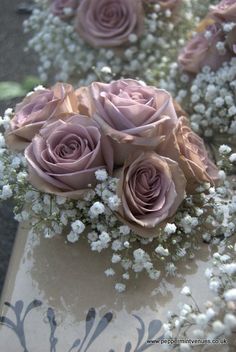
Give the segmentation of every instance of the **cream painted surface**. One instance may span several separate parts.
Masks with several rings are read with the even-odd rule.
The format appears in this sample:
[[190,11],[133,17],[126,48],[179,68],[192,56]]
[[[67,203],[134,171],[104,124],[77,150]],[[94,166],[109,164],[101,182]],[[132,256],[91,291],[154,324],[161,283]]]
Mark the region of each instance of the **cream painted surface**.
[[[169,280],[163,276],[159,281],[152,281],[143,275],[137,280],[133,279],[127,282],[127,291],[122,294],[116,293],[114,289],[115,279],[106,277],[103,271],[110,266],[109,251],[101,255],[90,251],[87,244],[83,241],[73,245],[66,243],[62,236],[52,239],[39,238],[29,233],[27,227],[21,226],[18,232],[1,301],[1,310],[0,315],[4,315],[14,321],[15,317],[10,308],[4,305],[5,300],[15,305],[16,300],[22,300],[24,304],[23,312],[30,302],[36,299],[41,301],[42,305],[29,312],[25,319],[25,334],[27,349],[24,350],[16,334],[6,326],[0,326],[0,352],[68,352],[77,338],[83,339],[85,334],[85,320],[88,310],[93,307],[97,313],[94,326],[90,333],[92,334],[100,319],[105,313],[109,312],[113,313],[113,318],[104,331],[94,341],[87,350],[89,352],[125,352],[125,347],[128,341],[133,345],[130,351],[134,352],[138,339],[137,329],[140,325],[134,314],[143,320],[145,328],[144,343],[147,339],[148,325],[154,319],[165,322],[168,310],[177,310],[177,306],[180,301],[189,301],[180,294],[181,288],[186,285],[190,286],[194,296],[201,302],[207,301],[209,292],[204,274],[209,256],[208,246],[202,242],[194,260],[190,260],[185,263],[178,264],[179,275]],[[57,325],[55,336],[58,340],[54,349],[50,349],[50,327],[47,317],[47,310],[50,306],[54,310]],[[163,351],[159,343],[149,347],[147,351]],[[81,352],[86,351],[87,338]],[[160,337],[162,330],[155,335],[154,339]],[[73,348],[70,352],[78,352],[80,348]],[[156,294],[155,289],[160,290]],[[220,351],[224,351],[221,345]],[[215,345],[214,351],[218,350]]]

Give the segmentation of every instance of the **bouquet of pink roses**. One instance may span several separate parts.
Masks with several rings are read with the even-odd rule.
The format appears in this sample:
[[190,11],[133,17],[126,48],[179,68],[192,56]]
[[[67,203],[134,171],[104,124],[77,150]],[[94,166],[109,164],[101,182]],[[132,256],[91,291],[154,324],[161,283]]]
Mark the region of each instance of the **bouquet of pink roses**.
[[[3,121],[7,126],[6,139],[8,147],[1,152],[6,154],[1,198],[5,199],[13,195],[22,205],[18,204],[16,219],[21,220],[31,219],[32,229],[42,232],[48,237],[68,231],[67,240],[74,243],[81,237],[87,238],[92,249],[99,252],[109,247],[113,250],[112,263],[120,262],[125,270],[131,269],[136,272],[146,270],[151,278],[156,279],[159,275],[153,264],[152,255],[136,245],[152,243],[155,258],[165,258],[169,272],[174,270],[174,264],[167,261],[183,256],[184,246],[190,250],[194,232],[198,233],[203,223],[209,214],[209,208],[213,209],[211,216],[216,218],[217,226],[212,227],[212,236],[222,231],[222,214],[219,220],[219,203],[231,194],[227,187],[223,199],[216,189],[217,184],[225,179],[225,171],[219,171],[209,157],[202,139],[191,130],[184,112],[167,91],[153,87],[132,79],[127,79],[104,83],[94,82],[89,86],[74,90],[70,85],[57,83],[52,89],[38,88],[17,105],[15,111],[7,111]],[[176,245],[176,252],[170,260],[168,245]],[[31,207],[30,214],[22,207],[26,203]],[[7,165],[15,165],[15,173]],[[132,253],[133,261],[127,255],[127,251]],[[4,183],[4,177],[12,183]],[[86,228],[87,234],[81,235]],[[126,250],[122,259],[122,250]],[[66,228],[71,224],[71,231]],[[107,276],[112,273],[108,269]]]
[[196,5],[193,0],[187,2],[180,0],[55,0],[35,0],[36,6],[31,16],[25,23],[25,30],[30,33],[29,47],[35,51],[39,60],[39,74],[42,81],[46,81],[50,71],[56,74],[56,80],[65,81],[69,79],[77,80],[86,85],[101,77],[108,82],[113,78],[128,77],[143,79],[148,82],[154,82],[168,71],[168,65],[172,60],[176,60],[179,46],[186,40],[189,31],[193,28],[202,9],[208,8],[210,0],[205,1],[203,5]]

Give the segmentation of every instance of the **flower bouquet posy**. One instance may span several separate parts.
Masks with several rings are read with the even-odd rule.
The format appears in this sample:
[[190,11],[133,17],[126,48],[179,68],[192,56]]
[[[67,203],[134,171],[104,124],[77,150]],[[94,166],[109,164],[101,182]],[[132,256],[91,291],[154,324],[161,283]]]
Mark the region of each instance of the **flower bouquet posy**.
[[206,12],[211,1],[207,0],[202,4],[196,4],[195,0],[189,1],[175,0],[54,0],[36,0],[34,12],[25,23],[25,31],[31,34],[28,47],[33,49],[37,54],[39,61],[39,73],[42,80],[46,80],[50,71],[55,72],[57,80],[67,81],[69,79],[80,80],[81,84],[89,84],[101,76],[108,82],[113,78],[128,77],[143,79],[149,83],[155,82],[157,78],[165,76],[169,63],[176,59],[179,47],[183,45],[187,38],[188,34],[198,22],[202,14]]
[[191,125],[195,132],[199,133],[209,140],[214,140],[215,144],[219,144],[218,139],[230,142],[235,145],[234,136],[236,132],[236,113],[235,100],[236,78],[236,4],[234,0],[222,0],[216,6],[211,6],[209,11],[196,29],[191,38],[180,52],[178,58],[178,66],[175,61],[171,66],[169,73],[160,84],[162,88],[169,87],[179,103],[181,103],[188,113],[191,121]]
[[235,199],[230,182],[226,179],[226,172],[235,160],[235,155],[227,145],[221,146],[220,171],[210,159],[202,139],[191,130],[184,112],[167,91],[153,87],[132,79],[126,79],[106,83],[94,82],[89,86],[75,90],[68,84],[57,83],[52,89],[46,89],[40,86],[26,96],[22,102],[16,106],[15,110],[8,109],[0,122],[6,127],[6,146],[2,135],[1,140],[1,199],[14,198],[16,202],[16,220],[29,220],[33,232],[43,233],[47,238],[67,232],[67,240],[72,243],[82,238],[87,239],[92,251],[99,252],[111,248],[111,267],[105,268],[105,275],[115,275],[114,265],[119,263],[123,269],[122,280],[116,284],[116,289],[120,292],[124,290],[132,271],[136,273],[146,271],[151,279],[159,279],[159,262],[165,263],[166,274],[175,274],[177,268],[175,262],[183,257],[192,258],[198,245],[198,238],[202,236],[205,241],[215,241],[223,235],[229,238],[235,231]]

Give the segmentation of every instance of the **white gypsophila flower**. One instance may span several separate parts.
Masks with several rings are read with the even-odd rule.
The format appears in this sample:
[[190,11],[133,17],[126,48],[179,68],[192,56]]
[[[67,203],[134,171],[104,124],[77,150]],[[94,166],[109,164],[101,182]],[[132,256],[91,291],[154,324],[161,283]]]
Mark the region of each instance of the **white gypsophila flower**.
[[231,163],[235,163],[236,161],[236,153],[232,153],[229,158],[229,160]]
[[155,251],[156,253],[161,255],[162,256],[169,256],[169,251],[168,249],[163,247],[162,245],[157,245],[159,246],[155,248]]
[[191,295],[191,291],[189,287],[188,286],[184,286],[186,287],[183,287],[180,293],[183,295],[190,296]]
[[67,235],[67,239],[70,243],[74,243],[78,241],[79,240],[79,236],[77,232],[76,234],[74,231],[72,231]]
[[115,271],[111,268],[109,268],[104,271],[106,272],[104,272],[107,277],[112,276],[116,275],[115,274]]
[[36,202],[32,205],[32,209],[34,213],[39,214],[42,212],[43,208],[42,204]]
[[226,178],[226,174],[224,170],[219,170],[218,175],[220,179],[220,180],[224,181]]
[[121,293],[125,291],[126,289],[126,285],[121,283],[117,283],[116,285],[115,283],[115,288],[117,292]]
[[207,325],[208,321],[206,314],[200,313],[201,314],[197,314],[194,319],[196,323],[196,325],[201,327],[203,328]]
[[106,248],[106,244],[104,247],[104,243],[103,243],[99,240],[91,242],[91,249],[92,251],[96,251],[100,253],[102,250]]
[[113,254],[111,261],[111,262],[115,264],[116,263],[120,262],[121,260],[121,256],[117,254]]
[[224,293],[224,297],[226,301],[236,301],[236,288],[233,288],[228,290]]
[[113,197],[113,194],[110,190],[106,188],[107,189],[102,190],[101,195],[102,199],[106,204],[108,201],[108,200],[112,195]]
[[134,249],[133,254],[135,261],[140,262],[140,261],[142,262],[144,260],[145,256],[145,251],[143,249],[139,248],[135,250]]
[[216,312],[212,309],[214,308],[208,308],[206,311],[206,316],[208,320],[211,320],[216,314]]
[[195,228],[198,224],[198,218],[190,216],[188,213],[187,216],[186,214],[182,220],[181,218],[180,224],[182,227],[185,233],[187,234],[191,233],[193,228]]
[[43,199],[44,204],[50,206],[51,202],[51,196],[48,194],[44,194]]
[[5,139],[2,133],[0,133],[0,148],[6,147],[5,146]]
[[95,173],[96,179],[99,181],[106,181],[108,177],[107,171],[104,169],[100,169],[102,170],[97,170]]
[[236,327],[236,318],[233,314],[227,313],[224,318],[224,323],[227,328],[231,329],[235,329]]
[[98,202],[96,202],[90,207],[89,212],[89,216],[90,214],[92,218],[104,213],[105,209],[105,207],[102,203],[97,201]]
[[210,290],[216,293],[218,293],[219,290],[221,285],[219,281],[215,278],[214,280],[214,278],[210,280],[209,285]]
[[219,149],[219,153],[223,155],[226,155],[230,153],[232,149],[227,145],[224,144],[220,146]]
[[168,234],[169,235],[175,233],[177,228],[175,224],[173,223],[167,223],[164,229],[164,232]]
[[119,232],[120,234],[125,236],[129,235],[131,230],[130,229],[127,225],[123,225],[119,227]]
[[111,241],[111,239],[108,233],[104,231],[99,235],[99,237],[100,241],[105,244]]
[[[101,72],[107,74],[111,74],[112,72],[111,68],[108,66],[104,66],[101,68]],[[99,180],[98,177],[97,179]]]
[[18,173],[17,176],[17,181],[21,183],[25,181],[28,175],[25,171],[22,171]]
[[121,201],[117,195],[113,195],[115,196],[109,197],[108,201],[108,205],[111,210],[115,211],[119,208]]
[[130,269],[132,266],[132,261],[128,259],[122,259],[121,262],[121,266],[126,270]]
[[212,325],[213,331],[217,333],[218,334],[219,334],[223,333],[225,328],[224,324],[222,324],[222,322],[218,320],[217,320],[213,322]]
[[71,227],[74,233],[76,233],[78,235],[82,233],[85,229],[85,225],[79,220],[74,221],[71,225]]
[[127,272],[123,274],[122,277],[123,279],[128,280],[129,280],[130,277],[129,272],[128,274]]
[[148,276],[149,274],[150,279],[155,280],[157,280],[160,276],[160,271],[153,269],[152,269],[148,271]]
[[118,239],[116,240],[114,240],[112,244],[112,250],[117,251],[122,249],[122,242]]
[[60,205],[62,205],[66,203],[67,199],[67,198],[60,196],[57,195],[55,199],[57,204]]
[[86,193],[84,197],[84,199],[87,203],[88,202],[94,199],[94,198],[96,194],[94,191],[95,190],[90,189],[92,190],[90,190],[87,192]]
[[205,273],[206,278],[209,279],[212,277],[213,273],[212,269],[208,268],[206,268]]
[[19,167],[21,164],[21,159],[17,156],[13,157],[13,158],[11,162],[11,167],[15,169]]
[[3,186],[2,191],[0,196],[0,200],[1,199],[5,200],[11,198],[13,194],[13,192],[10,185],[8,184],[7,184]]
[[89,231],[87,238],[88,236],[88,240],[91,241],[96,241],[98,238],[98,234],[94,231],[90,232]]
[[236,273],[236,263],[232,263],[228,264],[223,264],[220,268],[221,271],[229,275],[232,275]]
[[130,242],[129,241],[125,241],[123,244],[125,248],[129,248],[130,246]]

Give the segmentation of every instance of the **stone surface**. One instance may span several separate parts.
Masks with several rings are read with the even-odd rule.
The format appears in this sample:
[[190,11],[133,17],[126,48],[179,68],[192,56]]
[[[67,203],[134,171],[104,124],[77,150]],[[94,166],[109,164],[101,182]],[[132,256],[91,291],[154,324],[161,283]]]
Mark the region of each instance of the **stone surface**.
[[[36,75],[36,69],[35,59],[31,53],[25,53],[24,49],[27,39],[22,30],[22,23],[26,16],[26,15],[18,13],[17,9],[23,4],[23,2],[14,0],[1,0],[0,23],[1,23],[0,38],[1,55],[0,56],[0,81],[16,81],[20,82],[28,75]],[[1,291],[15,235],[17,224],[14,222],[12,212],[12,202],[0,204],[0,293]],[[11,101],[0,101],[0,116],[7,107],[14,106],[17,100]]]

